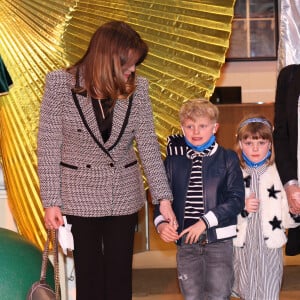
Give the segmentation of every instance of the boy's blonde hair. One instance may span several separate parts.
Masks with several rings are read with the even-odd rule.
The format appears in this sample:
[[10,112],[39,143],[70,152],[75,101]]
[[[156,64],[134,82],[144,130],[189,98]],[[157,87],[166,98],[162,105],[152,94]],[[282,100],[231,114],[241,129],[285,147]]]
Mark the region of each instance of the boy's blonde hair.
[[239,124],[238,124],[235,144],[234,148],[239,157],[241,168],[245,168],[246,164],[242,155],[242,151],[240,146],[240,142],[249,138],[254,139],[261,139],[268,140],[271,144],[271,155],[269,158],[267,165],[270,165],[274,163],[275,156],[274,152],[273,139],[273,128],[271,122],[263,116],[254,114],[251,114],[241,120]]
[[197,98],[199,99],[191,99],[184,102],[180,109],[179,114],[179,119],[181,124],[183,124],[186,120],[190,119],[194,121],[196,121],[197,118],[202,117],[207,117],[212,121],[217,122],[218,120],[219,115],[219,111],[217,107],[209,101],[205,99],[201,98]]

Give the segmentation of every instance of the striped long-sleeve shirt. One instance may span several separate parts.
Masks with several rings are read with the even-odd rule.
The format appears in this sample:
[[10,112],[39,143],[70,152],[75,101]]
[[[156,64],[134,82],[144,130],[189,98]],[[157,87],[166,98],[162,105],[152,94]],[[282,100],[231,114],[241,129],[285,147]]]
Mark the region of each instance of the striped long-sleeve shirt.
[[203,190],[202,169],[202,165],[203,157],[209,154],[213,148],[215,143],[213,145],[201,152],[196,152],[190,148],[187,152],[187,156],[192,160],[192,167],[188,189],[187,193],[185,209],[184,224],[184,229],[196,223],[204,213],[205,202],[203,198]]

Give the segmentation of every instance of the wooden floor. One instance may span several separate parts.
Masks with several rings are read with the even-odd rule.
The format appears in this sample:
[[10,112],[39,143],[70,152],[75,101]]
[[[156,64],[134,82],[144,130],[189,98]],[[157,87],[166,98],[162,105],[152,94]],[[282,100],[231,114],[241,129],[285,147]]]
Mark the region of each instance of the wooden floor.
[[[150,250],[142,253],[135,254],[133,262],[133,268],[160,268],[164,267],[168,268],[172,267],[176,267],[176,261],[175,257],[176,253],[176,246],[173,244],[168,244],[161,241],[152,224],[151,207],[149,210],[149,231],[150,243],[149,241]],[[164,294],[159,295],[139,296],[134,296],[132,300],[182,300],[184,299],[179,293],[173,294]],[[290,290],[292,291],[287,290],[280,292],[280,300],[300,300],[300,291]],[[300,265],[300,255],[292,257],[284,257],[284,265]],[[258,299],[261,300],[273,300],[271,299]],[[235,300],[238,298],[233,298],[230,300]],[[300,273],[298,279],[300,280]]]
[[[142,253],[135,255],[134,260],[134,268],[156,268],[169,267],[176,266],[175,256],[176,250],[154,250],[147,253]],[[173,294],[169,294],[163,293],[159,295],[140,296],[142,297],[134,296],[132,300],[185,300],[179,293]],[[287,290],[280,292],[280,300],[300,300],[300,291],[290,290],[292,291]],[[300,265],[300,259],[299,255],[294,257],[285,258],[286,264],[295,265]],[[273,300],[271,299],[258,299],[261,300]],[[237,298],[231,298],[231,300],[237,300]],[[300,279],[300,273],[298,277]]]
[[[184,300],[184,299],[181,295],[175,294],[169,294],[167,295],[153,295],[146,297],[133,297],[133,300]],[[280,300],[299,300],[300,298],[300,293],[298,292],[285,292],[280,295]],[[230,299],[234,300],[237,298],[232,298]],[[264,300],[266,300],[265,298]],[[270,300],[272,300],[271,298]]]
[[[133,300],[184,300],[184,299],[181,295],[175,294],[169,294],[167,295],[153,295],[146,297],[133,297]],[[300,299],[300,295],[299,292],[287,292],[285,293],[280,295],[280,300],[298,300]],[[236,300],[236,298],[231,298],[231,300]],[[270,300],[272,300],[271,298]]]

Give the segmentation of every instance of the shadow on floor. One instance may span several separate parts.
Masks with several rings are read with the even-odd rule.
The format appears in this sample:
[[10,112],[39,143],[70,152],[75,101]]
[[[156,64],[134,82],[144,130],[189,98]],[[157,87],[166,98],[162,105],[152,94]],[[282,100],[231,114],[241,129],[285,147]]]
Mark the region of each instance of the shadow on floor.
[[177,280],[177,274],[176,269],[172,268],[163,268],[159,269],[137,269],[133,270],[133,296],[143,296],[159,294],[173,294],[180,293]]
[[[166,294],[179,294],[180,292],[177,280],[177,273],[175,268],[157,268],[153,269],[133,269],[133,295],[139,297],[151,295]],[[282,291],[298,291],[300,294],[300,266],[285,266],[284,269],[283,282]]]
[[288,291],[286,290],[293,291],[300,291],[300,266],[296,266],[290,265],[288,266],[284,266],[283,282],[282,289],[284,291]]

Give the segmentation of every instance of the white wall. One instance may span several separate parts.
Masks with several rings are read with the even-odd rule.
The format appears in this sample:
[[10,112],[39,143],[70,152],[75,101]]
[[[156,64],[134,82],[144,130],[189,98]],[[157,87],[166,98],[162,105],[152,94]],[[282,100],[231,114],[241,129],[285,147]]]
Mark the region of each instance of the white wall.
[[275,102],[275,95],[277,75],[277,61],[246,61],[244,62],[228,62],[224,64],[221,71],[221,75],[220,79],[216,82],[216,86],[242,86],[242,103],[255,102]]
[[18,232],[16,225],[13,218],[8,204],[7,197],[3,174],[2,167],[0,167],[0,214],[1,212],[0,219],[0,227],[3,228]]

